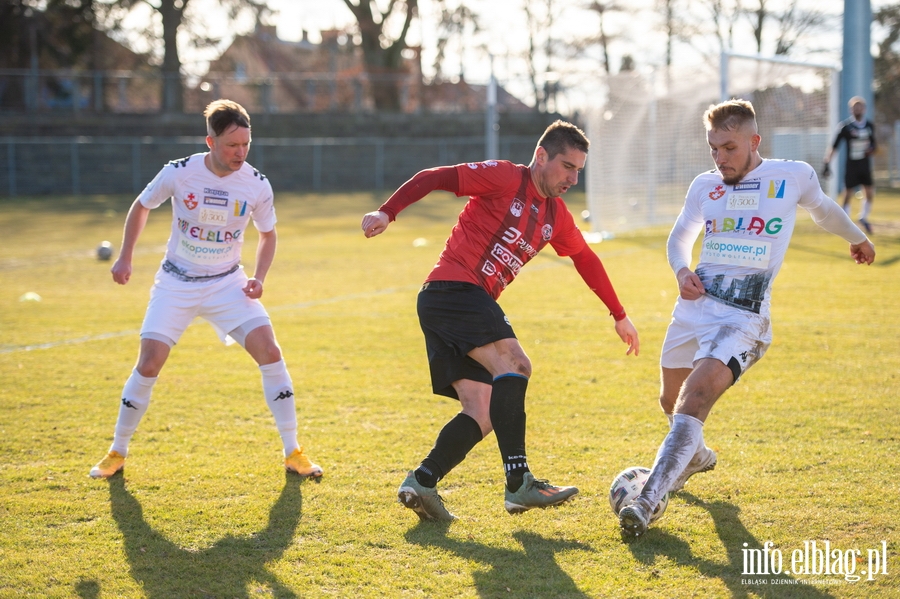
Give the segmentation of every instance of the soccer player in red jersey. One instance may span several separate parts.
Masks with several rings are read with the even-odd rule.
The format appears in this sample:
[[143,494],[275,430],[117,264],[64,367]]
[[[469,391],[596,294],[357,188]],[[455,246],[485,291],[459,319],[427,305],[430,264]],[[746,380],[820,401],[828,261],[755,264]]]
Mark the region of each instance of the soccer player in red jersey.
[[361,225],[367,238],[381,234],[403,209],[435,190],[449,191],[459,196],[470,196],[436,264],[419,293],[417,303],[418,314],[425,337],[434,393],[458,399],[463,409],[443,427],[430,453],[398,488],[398,499],[423,520],[455,520],[436,491],[436,484],[464,459],[468,452],[494,429],[506,473],[505,508],[512,514],[563,503],[579,491],[573,486],[559,487],[533,477],[527,463],[525,447],[526,416],[524,406],[531,365],[508,320],[496,300],[529,260],[549,243],[560,256],[570,256],[578,273],[609,309],[618,335],[628,346],[627,354],[639,355],[639,336],[619,301],[599,258],[588,246],[560,196],[577,183],[578,175],[585,165],[589,142],[582,131],[570,123],[556,121],[542,134],[528,167],[505,161],[488,161],[422,170],[400,187],[378,210],[364,215]]

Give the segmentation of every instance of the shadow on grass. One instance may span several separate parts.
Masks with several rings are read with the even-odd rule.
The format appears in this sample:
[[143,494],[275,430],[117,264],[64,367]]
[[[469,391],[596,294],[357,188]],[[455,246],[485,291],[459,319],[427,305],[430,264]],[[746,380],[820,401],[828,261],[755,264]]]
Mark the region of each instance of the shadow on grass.
[[473,582],[480,597],[508,596],[513,597],[545,597],[587,598],[567,573],[556,564],[555,553],[572,550],[594,551],[590,546],[576,541],[549,539],[531,532],[517,531],[512,536],[522,545],[523,551],[490,547],[477,542],[454,539],[447,536],[448,523],[421,522],[406,533],[405,538],[410,543],[426,547],[432,547],[452,552],[464,559],[474,561],[490,567],[485,570],[478,570],[472,573]]
[[[250,584],[268,587],[274,597],[294,598],[298,596],[265,568],[266,564],[279,558],[290,545],[301,517],[302,499],[300,486],[303,479],[291,473],[286,473],[285,487],[270,511],[268,524],[265,529],[246,537],[225,536],[209,548],[195,551],[179,547],[148,525],[142,513],[142,506],[126,488],[123,476],[119,473],[109,479],[112,515],[124,537],[124,548],[132,576],[149,599],[170,599],[176,597],[251,597]],[[82,598],[96,597],[99,588],[94,581],[80,581],[75,589]]]
[[[733,504],[720,501],[706,503],[690,493],[683,492],[678,494],[688,503],[707,509],[713,519],[716,532],[727,553],[728,565],[694,557],[689,543],[680,538],[652,527],[641,537],[628,543],[629,549],[637,560],[645,564],[652,564],[657,556],[665,556],[679,565],[693,568],[704,577],[720,579],[729,590],[733,598],[768,597],[790,597],[794,599],[826,599],[834,597],[813,585],[800,583],[784,584],[780,581],[792,582],[797,580],[788,574],[774,575],[744,575],[744,549],[763,549],[763,544],[750,533],[738,517],[739,508]],[[783,569],[790,570],[790,556],[786,555],[782,565]]]

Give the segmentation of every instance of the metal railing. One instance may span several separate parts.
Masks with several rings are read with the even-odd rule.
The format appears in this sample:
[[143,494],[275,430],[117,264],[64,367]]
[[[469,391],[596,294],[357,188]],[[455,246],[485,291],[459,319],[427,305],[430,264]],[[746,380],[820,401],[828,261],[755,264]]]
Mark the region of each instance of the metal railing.
[[[253,140],[248,162],[267,175],[276,191],[325,191],[382,190],[394,189],[420,170],[435,166],[482,160],[485,152],[484,137],[404,138],[361,137],[357,138],[258,138]],[[157,137],[0,137],[0,197],[63,194],[137,194],[168,161],[207,150],[204,137],[161,138]],[[527,164],[533,155],[535,138],[526,136],[500,137],[500,158]]]

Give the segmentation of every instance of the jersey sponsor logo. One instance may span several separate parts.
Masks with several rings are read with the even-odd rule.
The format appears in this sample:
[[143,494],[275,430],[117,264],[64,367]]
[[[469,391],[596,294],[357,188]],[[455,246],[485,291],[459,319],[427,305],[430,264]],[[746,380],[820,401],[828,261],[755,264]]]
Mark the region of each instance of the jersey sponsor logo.
[[204,207],[199,212],[198,219],[201,224],[210,225],[223,226],[227,225],[228,217],[228,211],[220,209]]
[[771,243],[766,241],[727,239],[718,240],[714,238],[708,238],[703,242],[700,261],[705,262],[759,268],[767,268],[769,263],[771,250]]
[[[700,278],[708,296],[731,306],[759,314],[772,276],[772,271],[763,270],[743,277],[727,277],[723,272],[710,277],[702,268],[695,271]],[[749,352],[741,352],[741,358],[745,363]]]
[[213,188],[204,188],[203,193],[207,195],[223,197],[227,198],[229,194],[228,191],[212,189]]
[[195,194],[189,193],[187,197],[183,201],[185,205],[188,210],[193,210],[197,207],[198,203]]
[[742,191],[759,191],[761,187],[760,181],[751,181],[747,182],[742,182],[738,183],[733,186],[733,191],[737,192]]
[[769,184],[769,189],[767,197],[773,199],[783,199],[784,197],[786,182],[785,180],[771,180]]
[[732,193],[728,195],[727,204],[727,210],[758,210],[760,202],[760,193],[744,193]]
[[513,245],[521,250],[529,256],[533,258],[539,251],[522,238],[522,233],[514,227],[511,227],[505,231],[501,239],[509,245]]
[[553,232],[552,226],[549,224],[544,224],[541,230],[542,237],[544,241],[548,241],[551,239]]
[[228,207],[228,198],[222,198],[205,196],[203,202],[205,205],[209,205],[223,207]]
[[197,226],[186,220],[179,218],[178,221],[181,232],[187,237],[200,241],[219,243],[232,243],[239,240],[242,234],[242,230],[238,229],[233,231],[213,230],[208,230],[201,227]]
[[781,218],[776,217],[767,221],[759,217],[752,217],[745,225],[745,218],[741,217],[737,219],[731,218],[723,218],[720,224],[717,219],[706,220],[705,236],[709,236],[720,233],[733,232],[741,232],[754,233],[759,236],[765,233],[769,235],[777,235],[783,227],[783,222]]
[[516,217],[520,217],[524,209],[524,202],[516,198],[513,201],[510,207],[510,211],[512,215]]
[[496,244],[491,252],[491,256],[497,258],[501,263],[506,265],[516,276],[524,265],[522,261],[506,248],[500,244]]
[[509,227],[504,233],[502,237],[502,240],[509,244],[513,244],[521,238],[522,234],[520,231],[513,227]]
[[509,282],[503,274],[503,273],[499,271],[494,263],[487,259],[482,266],[482,273],[490,277],[496,277],[502,288],[505,289]]
[[717,185],[713,190],[709,192],[708,197],[712,200],[717,200],[724,196],[726,192],[724,185]]
[[231,245],[227,245],[219,247],[204,244],[199,242],[194,244],[188,239],[182,238],[177,248],[176,254],[184,259],[196,264],[214,264],[222,262],[228,259],[235,246]]
[[535,216],[539,215],[539,209],[536,205],[532,204],[530,207],[532,212]]
[[234,200],[234,216],[244,216],[246,212],[247,205],[247,201]]

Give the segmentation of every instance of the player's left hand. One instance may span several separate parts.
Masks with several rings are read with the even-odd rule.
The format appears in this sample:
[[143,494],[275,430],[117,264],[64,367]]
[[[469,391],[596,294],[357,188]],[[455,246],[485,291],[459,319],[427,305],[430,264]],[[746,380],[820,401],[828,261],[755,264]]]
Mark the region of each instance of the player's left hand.
[[635,356],[639,356],[639,348],[640,344],[637,331],[630,319],[627,316],[623,319],[615,322],[615,330],[624,343],[630,345],[625,355],[629,355],[633,352]]
[[873,243],[867,239],[863,244],[850,244],[850,254],[857,264],[864,264],[869,265],[873,263],[875,258],[875,251]]
[[246,296],[252,299],[259,299],[263,293],[263,283],[255,278],[250,278],[242,289]]

